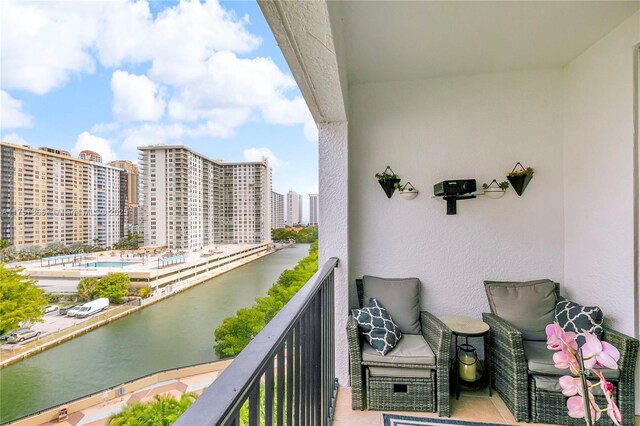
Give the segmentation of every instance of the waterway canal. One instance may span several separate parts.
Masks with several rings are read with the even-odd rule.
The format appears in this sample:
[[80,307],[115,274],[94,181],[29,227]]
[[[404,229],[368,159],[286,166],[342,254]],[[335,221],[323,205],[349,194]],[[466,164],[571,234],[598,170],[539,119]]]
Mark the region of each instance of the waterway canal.
[[214,331],[224,318],[234,314],[238,309],[252,305],[256,297],[264,295],[284,269],[294,268],[297,262],[308,254],[309,244],[299,244],[281,250],[236,269],[75,339],[0,370],[0,422],[4,423],[12,420],[154,372],[215,360],[217,357],[213,349]]

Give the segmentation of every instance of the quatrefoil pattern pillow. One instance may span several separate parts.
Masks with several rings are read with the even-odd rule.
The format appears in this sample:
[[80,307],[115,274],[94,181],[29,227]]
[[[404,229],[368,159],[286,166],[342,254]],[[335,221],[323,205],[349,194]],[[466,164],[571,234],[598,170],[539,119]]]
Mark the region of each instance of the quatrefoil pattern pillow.
[[581,345],[585,343],[583,329],[595,334],[600,340],[603,332],[603,314],[600,308],[596,306],[584,306],[562,298],[557,304],[555,311],[555,321],[566,331],[570,331],[576,333],[578,345]]
[[361,309],[353,309],[352,314],[370,345],[379,353],[384,356],[397,345],[402,336],[400,329],[394,322],[385,308],[381,306],[375,298],[371,298],[368,304]]

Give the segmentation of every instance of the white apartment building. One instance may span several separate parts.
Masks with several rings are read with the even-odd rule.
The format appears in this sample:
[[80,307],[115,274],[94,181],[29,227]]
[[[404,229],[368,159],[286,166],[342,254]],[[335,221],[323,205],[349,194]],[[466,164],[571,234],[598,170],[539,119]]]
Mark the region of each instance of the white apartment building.
[[271,229],[279,229],[284,228],[284,221],[285,217],[284,208],[284,195],[272,191],[271,196]]
[[312,226],[318,226],[318,194],[309,194],[309,225]]
[[0,172],[2,179],[0,190],[0,238],[19,248],[28,245],[45,245],[52,242],[74,243],[78,242],[106,247],[112,246],[122,237],[124,225],[123,170],[102,164],[98,154],[92,153],[92,161],[71,157],[68,152],[50,148],[33,148],[0,142]]
[[302,223],[303,205],[303,200],[301,195],[294,191],[290,190],[287,194],[287,201],[286,224],[290,226],[296,224]]
[[253,163],[228,163],[218,160],[212,160],[182,145],[153,145],[140,148],[141,188],[145,245],[164,245],[176,249],[199,249],[207,245],[222,243],[259,243],[271,241],[270,229],[271,219],[271,172],[266,160]]

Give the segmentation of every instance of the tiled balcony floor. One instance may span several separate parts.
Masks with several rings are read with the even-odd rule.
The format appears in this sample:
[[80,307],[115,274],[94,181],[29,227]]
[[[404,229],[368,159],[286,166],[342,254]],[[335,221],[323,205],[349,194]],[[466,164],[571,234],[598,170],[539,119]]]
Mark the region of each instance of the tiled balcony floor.
[[[493,397],[489,397],[488,389],[474,391],[462,391],[459,400],[451,396],[451,408],[452,414],[450,419],[503,424],[512,424],[533,425],[530,423],[523,422],[517,423],[500,397],[493,391]],[[383,411],[352,411],[351,406],[351,388],[339,387],[333,426],[383,426]],[[398,412],[384,411],[388,413],[419,417],[438,417],[436,413],[406,412]],[[640,417],[636,416],[635,421],[636,426],[640,426]]]

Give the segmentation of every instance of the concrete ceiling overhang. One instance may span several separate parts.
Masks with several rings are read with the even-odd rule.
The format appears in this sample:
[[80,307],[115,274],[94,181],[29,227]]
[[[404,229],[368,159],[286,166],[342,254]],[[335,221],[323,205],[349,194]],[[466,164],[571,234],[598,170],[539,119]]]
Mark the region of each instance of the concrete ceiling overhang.
[[563,67],[574,59],[640,9],[640,1],[329,1],[259,0],[260,6],[300,88],[316,122],[346,121],[348,85],[368,82],[416,80],[451,76]]
[[640,8],[640,1],[370,1],[342,1],[344,39],[348,59],[347,68],[349,84],[378,81],[400,81],[485,73],[561,67],[565,66],[629,17]]

